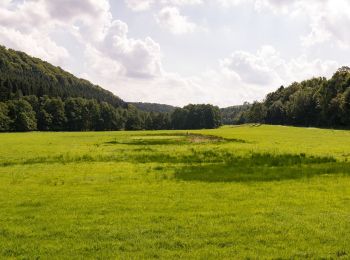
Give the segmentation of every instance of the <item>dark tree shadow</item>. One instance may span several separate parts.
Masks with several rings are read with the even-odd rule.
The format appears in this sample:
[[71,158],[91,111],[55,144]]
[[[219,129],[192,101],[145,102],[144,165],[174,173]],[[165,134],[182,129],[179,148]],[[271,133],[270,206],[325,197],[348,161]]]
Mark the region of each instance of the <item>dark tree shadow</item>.
[[187,181],[216,182],[255,182],[278,181],[306,178],[310,178],[315,176],[324,175],[339,174],[350,175],[350,164],[345,162],[336,162],[335,158],[327,157],[307,157],[303,154],[299,155],[289,155],[253,154],[249,157],[245,158],[239,157],[226,163],[185,166],[175,171],[175,178],[180,180]]

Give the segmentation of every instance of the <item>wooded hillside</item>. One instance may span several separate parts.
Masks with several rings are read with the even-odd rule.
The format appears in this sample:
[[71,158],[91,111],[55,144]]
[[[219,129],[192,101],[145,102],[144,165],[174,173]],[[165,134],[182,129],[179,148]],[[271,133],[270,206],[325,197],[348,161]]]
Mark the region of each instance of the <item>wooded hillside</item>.
[[265,99],[261,102],[254,102],[247,110],[242,113],[240,123],[262,123],[301,126],[309,126],[333,128],[350,128],[350,67],[342,67],[329,79],[322,77],[314,78],[300,82],[296,82],[287,87],[282,86],[275,91],[267,95]]
[[34,58],[22,52],[13,50],[0,46],[0,101],[5,101],[10,99],[19,98],[23,96],[34,95],[38,97],[46,96],[55,97],[59,97],[64,100],[70,97],[77,98],[94,99],[100,102],[106,102],[116,107],[121,106],[126,106],[125,102],[110,92],[83,79],[80,79],[69,73],[63,70],[37,58]]

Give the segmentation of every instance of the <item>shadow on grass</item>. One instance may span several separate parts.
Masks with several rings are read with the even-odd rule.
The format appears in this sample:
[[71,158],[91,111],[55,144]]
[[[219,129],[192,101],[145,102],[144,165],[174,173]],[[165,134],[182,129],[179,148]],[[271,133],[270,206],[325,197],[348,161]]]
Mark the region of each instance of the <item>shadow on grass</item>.
[[309,178],[320,175],[326,175],[339,174],[350,175],[350,164],[345,162],[337,162],[333,157],[308,157],[303,154],[299,155],[292,155],[286,154],[282,155],[260,154],[252,154],[249,158],[238,157],[233,160],[218,164],[209,164],[183,167],[175,171],[175,178],[180,180],[187,181],[216,182],[256,182],[277,181],[297,179],[305,178]]
[[185,140],[179,138],[178,140],[170,139],[143,139],[139,138],[141,139],[134,139],[122,141],[118,141],[116,140],[107,142],[104,144],[111,145],[115,145],[119,144],[126,145],[140,146],[140,145],[144,146],[161,145],[165,145],[184,144],[185,142]]
[[304,154],[285,154],[253,153],[243,156],[237,155],[224,150],[217,150],[213,149],[198,151],[193,148],[188,151],[183,153],[168,153],[152,151],[129,152],[124,152],[109,154],[101,154],[65,155],[42,157],[37,157],[19,161],[0,162],[0,166],[5,167],[17,165],[50,164],[58,163],[59,164],[101,162],[128,162],[138,164],[157,163],[160,169],[164,169],[161,167],[173,168],[175,172],[174,177],[179,180],[190,181],[213,182],[239,182],[278,181],[291,179],[308,178],[318,175],[329,174],[343,174],[350,175],[350,163],[346,162],[338,162],[332,157],[326,157],[308,156]]

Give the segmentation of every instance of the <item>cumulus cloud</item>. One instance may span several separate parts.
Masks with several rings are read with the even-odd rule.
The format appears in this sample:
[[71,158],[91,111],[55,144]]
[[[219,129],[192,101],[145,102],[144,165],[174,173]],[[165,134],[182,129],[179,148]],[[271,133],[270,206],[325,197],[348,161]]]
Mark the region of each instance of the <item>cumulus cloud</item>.
[[160,48],[158,44],[149,37],[143,40],[128,38],[128,28],[126,24],[117,20],[113,21],[110,10],[109,1],[105,0],[49,0],[28,0],[23,2],[13,3],[2,1],[0,7],[0,41],[8,47],[23,50],[34,56],[37,56],[59,65],[62,65],[69,55],[68,51],[62,46],[60,46],[52,39],[51,34],[57,29],[62,28],[68,32],[72,33],[88,49],[88,53],[96,55],[100,54],[116,61],[123,67],[122,72],[131,77],[152,77],[161,73]]
[[119,20],[115,20],[112,24],[104,38],[98,47],[103,54],[120,62],[124,66],[126,75],[130,77],[145,78],[159,76],[162,72],[160,48],[159,44],[155,42],[152,38],[148,37],[143,40],[138,39],[128,38],[128,25]]
[[0,44],[10,47],[14,49],[23,51],[33,56],[42,58],[43,59],[54,63],[60,65],[66,64],[66,60],[69,56],[68,51],[64,47],[60,46],[49,37],[42,34],[38,32],[34,32],[30,34],[23,34],[18,31],[13,29],[0,26]]
[[[348,47],[350,40],[350,35],[344,28],[350,27],[350,2],[347,0],[310,0],[306,1],[302,0],[254,0],[255,7],[258,11],[262,11],[264,8],[268,8],[277,14],[280,13],[294,17],[297,19],[300,17],[308,17],[309,21],[310,33],[301,37],[302,43],[306,46],[311,46],[320,43],[331,41],[337,42],[341,47]],[[231,1],[229,0],[218,0],[221,1]]]
[[247,83],[255,84],[260,85],[267,85],[272,84],[276,78],[279,78],[277,74],[274,69],[278,64],[282,62],[276,51],[270,46],[264,46],[256,55],[248,52],[242,51],[237,51],[233,53],[227,58],[222,61],[222,66],[227,70],[235,72],[239,76],[241,80]]
[[5,45],[8,47],[24,51],[34,56],[40,57],[56,64],[63,65],[68,55],[68,51],[63,47],[58,45],[49,35],[50,31],[55,25],[50,19],[43,1],[27,1],[15,4],[14,2],[6,1],[2,1],[0,7],[0,43]]
[[225,8],[230,8],[242,4],[249,4],[253,5],[256,11],[265,12],[267,9],[272,11],[273,13],[291,17],[298,19],[301,17],[307,17],[309,20],[309,24],[310,32],[306,35],[302,36],[301,40],[304,46],[312,46],[316,44],[331,41],[338,43],[342,47],[349,47],[350,35],[344,28],[350,27],[350,1],[346,0],[277,0],[211,0],[214,2]]
[[337,42],[340,46],[344,47],[348,47],[350,40],[350,36],[348,32],[343,28],[348,28],[350,25],[350,1],[338,0],[329,1],[323,0],[324,4],[318,3],[312,7],[310,6],[306,9],[310,15],[311,19],[311,25],[310,23],[311,30],[310,34],[302,38],[304,45],[311,46],[318,43],[322,43],[328,41],[333,41]]
[[164,7],[159,13],[156,17],[156,20],[160,26],[174,34],[182,34],[194,32],[198,27],[195,23],[189,21],[188,17],[181,15],[179,9],[175,7]]
[[232,54],[221,62],[221,66],[226,70],[237,74],[243,84],[250,84],[267,88],[271,87],[273,89],[280,85],[287,85],[295,81],[301,81],[309,78],[323,76],[328,77],[340,66],[337,62],[329,60],[322,60],[318,59],[310,60],[307,56],[303,55],[294,59],[288,60],[283,59],[280,53],[271,46],[262,46],[255,54],[242,51],[237,51]]

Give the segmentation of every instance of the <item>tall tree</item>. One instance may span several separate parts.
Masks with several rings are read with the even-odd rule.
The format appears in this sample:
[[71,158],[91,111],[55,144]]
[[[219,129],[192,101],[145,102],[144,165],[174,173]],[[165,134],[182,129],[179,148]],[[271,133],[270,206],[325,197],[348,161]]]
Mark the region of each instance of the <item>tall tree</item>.
[[13,131],[23,132],[28,131],[33,131],[37,129],[37,122],[34,110],[28,102],[22,99],[23,100],[14,100],[8,101],[9,116],[11,119],[10,129]]

